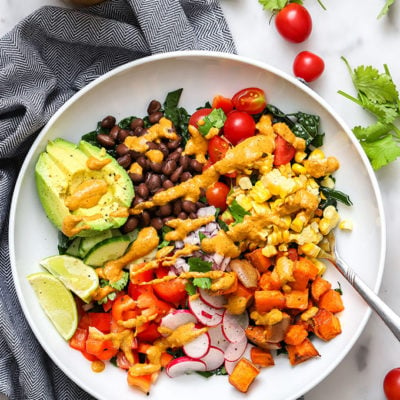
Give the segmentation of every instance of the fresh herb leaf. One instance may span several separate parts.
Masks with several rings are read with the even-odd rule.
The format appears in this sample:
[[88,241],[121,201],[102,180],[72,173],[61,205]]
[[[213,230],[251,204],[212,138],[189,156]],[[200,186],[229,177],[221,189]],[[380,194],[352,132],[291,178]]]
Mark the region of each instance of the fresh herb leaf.
[[230,205],[228,207],[235,221],[235,223],[239,223],[243,222],[244,218],[246,215],[250,215],[251,214],[247,211],[234,199]]
[[203,232],[199,232],[199,236],[200,242],[205,238],[207,237]]
[[207,272],[211,271],[212,262],[205,261],[198,257],[192,257],[188,259],[188,263],[190,268],[189,271],[192,272]]
[[198,129],[200,133],[204,136],[206,136],[209,132],[211,128],[215,128],[219,129],[223,127],[226,120],[226,116],[224,112],[221,108],[217,108],[219,109],[213,109],[210,114],[209,114],[203,118],[204,124],[200,125],[199,125]]
[[226,375],[228,374],[225,368],[225,366],[223,366],[211,371],[196,371],[198,374],[206,378],[208,378],[214,375]]
[[194,286],[196,286],[203,289],[210,289],[211,287],[211,279],[207,277],[202,277],[204,278],[194,278],[192,282]]
[[229,231],[229,227],[227,223],[221,219],[219,218],[217,221],[222,230],[226,231],[225,232]]
[[274,13],[280,10],[285,7],[288,3],[288,0],[259,0],[259,2],[263,7],[266,10],[268,10]]
[[165,239],[165,235],[169,232],[172,231],[172,228],[165,225],[164,225],[161,232],[162,236],[162,240],[158,247],[160,249],[169,245],[170,243],[170,241],[168,241]]
[[394,4],[395,0],[386,0],[384,7],[381,10],[377,17],[378,19],[387,14],[391,5]]
[[129,279],[129,272],[127,271],[123,271],[122,273],[122,277],[117,281],[108,283],[110,286],[118,291],[119,291],[123,290],[128,283]]
[[353,204],[349,196],[346,194],[340,191],[326,187],[322,186],[320,186],[320,190],[322,193],[327,199],[327,200],[332,199],[339,201],[348,206],[350,206]]
[[338,285],[338,288],[333,289],[336,291],[341,295],[343,295],[343,291],[341,285],[339,281],[337,281]]
[[185,285],[185,289],[189,296],[195,295],[197,291],[196,287],[195,286],[192,281],[193,280],[189,280]]
[[398,91],[387,66],[388,65],[384,65],[384,72],[380,72],[375,68],[371,66],[362,66],[352,69],[346,59],[342,57],[349,71],[355,88],[357,92],[357,98],[339,90],[340,94],[362,107],[376,118],[377,121],[365,127],[357,126],[353,128],[353,133],[359,141],[370,161],[373,168],[377,170],[390,163],[400,157],[400,130],[396,125],[400,116],[400,110],[399,106],[400,102]]

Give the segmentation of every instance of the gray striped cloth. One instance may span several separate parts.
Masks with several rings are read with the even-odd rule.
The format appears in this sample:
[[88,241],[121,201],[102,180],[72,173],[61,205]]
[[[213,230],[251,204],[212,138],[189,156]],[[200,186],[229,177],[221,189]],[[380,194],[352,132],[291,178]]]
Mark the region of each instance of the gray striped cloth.
[[10,271],[8,248],[8,215],[12,190],[21,164],[38,131],[64,102],[93,79],[124,63],[156,53],[178,50],[209,50],[235,53],[235,47],[221,9],[217,0],[109,0],[99,5],[81,9],[66,9],[55,7],[43,7],[26,18],[0,40],[0,394],[16,400],[27,399],[63,399],[78,400],[91,398],[61,372],[48,357],[37,342],[24,317],[18,302]]

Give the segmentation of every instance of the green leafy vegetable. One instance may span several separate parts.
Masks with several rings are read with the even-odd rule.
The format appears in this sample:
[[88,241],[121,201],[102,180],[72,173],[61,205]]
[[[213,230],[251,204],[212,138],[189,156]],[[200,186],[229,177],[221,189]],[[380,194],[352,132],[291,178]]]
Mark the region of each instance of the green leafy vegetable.
[[357,91],[357,97],[352,96],[340,90],[340,94],[364,108],[376,118],[376,122],[366,127],[357,126],[353,128],[353,133],[359,141],[370,161],[373,168],[377,170],[397,159],[400,155],[400,131],[396,125],[400,116],[399,104],[400,104],[399,94],[386,64],[383,73],[371,66],[365,66],[361,65],[353,70],[346,59],[342,57],[351,75],[354,86]]
[[199,125],[198,129],[200,133],[204,136],[206,136],[212,127],[213,128],[217,128],[219,129],[223,127],[226,119],[226,116],[224,112],[221,108],[217,108],[219,109],[213,109],[210,114],[204,117],[203,119],[204,123],[203,125]]
[[395,0],[386,0],[385,4],[378,15],[378,19],[387,14],[391,5],[394,4]]
[[235,223],[239,223],[243,222],[245,215],[249,215],[251,214],[247,211],[234,199],[230,205],[228,207],[231,214],[235,221]]
[[[185,288],[189,295],[192,295],[196,293],[196,286],[205,289],[209,289],[211,286],[211,279],[207,277],[202,277],[200,278],[194,278],[187,282]],[[212,262],[205,261],[198,257],[192,257],[188,259],[189,269],[190,272],[207,272],[211,271]]]
[[322,202],[321,201],[321,206],[323,209],[328,205],[332,204],[332,205],[336,206],[336,201],[339,201],[348,206],[350,206],[353,204],[349,196],[346,194],[340,191],[326,187],[322,186],[321,185],[320,190],[323,195],[327,199]]
[[[270,11],[274,14],[278,12],[282,9],[287,5],[291,3],[296,3],[302,5],[303,5],[303,1],[301,0],[259,0],[259,2],[263,7],[263,9]],[[325,10],[326,10],[326,8],[322,2],[321,0],[317,0],[321,7]]]
[[190,268],[189,271],[192,272],[207,272],[211,271],[212,262],[205,261],[198,257],[192,257],[188,259],[188,263]]
[[159,250],[160,249],[169,245],[170,243],[170,241],[168,241],[165,239],[165,235],[169,232],[174,230],[166,225],[165,224],[162,228],[162,232],[161,233],[162,237],[162,241],[161,242],[158,246]]
[[72,241],[71,240],[68,236],[64,235],[60,230],[58,233],[58,250],[60,255],[61,255],[65,254]]
[[211,287],[211,279],[207,277],[203,277],[205,278],[194,278],[192,284],[193,282],[193,285],[203,289],[210,289]]

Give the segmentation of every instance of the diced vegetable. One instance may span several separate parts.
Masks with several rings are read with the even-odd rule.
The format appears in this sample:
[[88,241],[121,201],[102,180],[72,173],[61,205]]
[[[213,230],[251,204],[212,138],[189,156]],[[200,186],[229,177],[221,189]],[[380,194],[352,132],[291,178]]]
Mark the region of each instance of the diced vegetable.
[[242,358],[235,367],[232,372],[229,376],[229,381],[235,388],[241,392],[246,393],[252,383],[259,373],[260,371],[253,363],[246,359]]

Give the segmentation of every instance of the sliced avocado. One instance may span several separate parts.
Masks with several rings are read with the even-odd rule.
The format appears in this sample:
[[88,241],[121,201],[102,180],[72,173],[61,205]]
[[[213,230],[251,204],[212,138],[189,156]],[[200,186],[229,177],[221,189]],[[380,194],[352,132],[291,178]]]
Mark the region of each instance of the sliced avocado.
[[[36,185],[41,203],[49,219],[59,230],[63,230],[63,221],[70,215],[82,217],[82,221],[76,224],[76,228],[85,227],[82,231],[72,233],[63,231],[68,236],[91,236],[101,231],[119,227],[126,221],[127,217],[119,216],[118,212],[130,206],[134,195],[133,185],[127,173],[117,162],[102,149],[96,147],[84,141],[80,142],[78,146],[63,139],[57,139],[48,143],[46,150],[39,157],[35,170]],[[71,207],[66,200],[77,193],[77,189],[91,181],[102,183],[104,190],[94,204],[90,206],[78,203],[78,207]],[[88,169],[87,162],[90,157],[100,160],[111,159],[108,163],[97,169]]]

